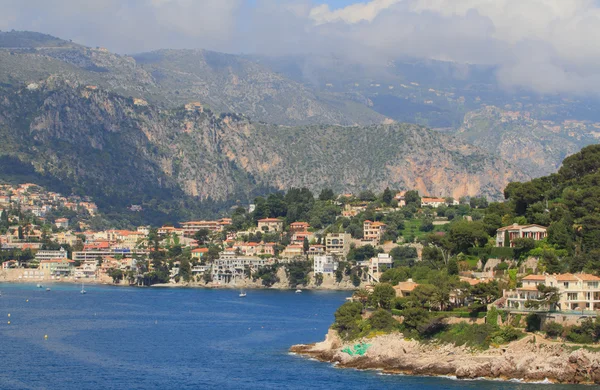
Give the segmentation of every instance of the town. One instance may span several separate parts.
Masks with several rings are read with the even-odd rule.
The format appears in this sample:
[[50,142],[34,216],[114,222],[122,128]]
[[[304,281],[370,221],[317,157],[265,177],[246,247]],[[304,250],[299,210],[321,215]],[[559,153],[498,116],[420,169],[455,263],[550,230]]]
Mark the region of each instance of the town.
[[[370,292],[376,284],[391,283],[397,298],[405,299],[438,284],[439,279],[446,279],[445,299],[421,303],[426,307],[449,308],[464,311],[468,307],[484,314],[486,303],[497,309],[519,314],[546,312],[551,318],[577,319],[583,315],[595,317],[600,309],[600,277],[587,273],[562,273],[555,260],[564,253],[548,244],[548,226],[526,222],[524,217],[492,214],[490,210],[502,204],[489,204],[485,198],[428,197],[412,191],[348,194],[335,195],[332,190],[323,190],[317,198],[308,189],[296,189],[257,198],[255,204],[235,208],[229,217],[208,221],[187,221],[158,227],[142,226],[129,230],[110,229],[92,232],[83,217],[95,216],[99,211],[90,199],[62,196],[32,184],[22,184],[17,186],[4,185],[0,196],[2,261],[0,280],[39,283],[60,282],[219,287],[365,289]],[[540,285],[557,289],[556,298],[550,302]],[[61,217],[57,210],[67,210],[71,218]],[[479,290],[486,291],[485,299],[477,295]]]

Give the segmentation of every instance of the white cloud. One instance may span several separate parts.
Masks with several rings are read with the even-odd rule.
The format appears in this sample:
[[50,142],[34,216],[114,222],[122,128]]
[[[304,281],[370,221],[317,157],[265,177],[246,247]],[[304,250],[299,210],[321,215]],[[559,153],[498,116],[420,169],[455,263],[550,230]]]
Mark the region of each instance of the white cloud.
[[350,61],[380,64],[402,56],[494,65],[499,66],[498,79],[503,85],[527,87],[542,92],[594,92],[600,89],[600,6],[596,0],[374,0],[352,4],[344,8],[332,10],[327,4],[317,5],[311,0],[257,0],[253,3],[242,0],[4,0],[0,17],[0,29],[24,29],[44,32],[93,46],[100,45],[119,52],[138,52],[161,48],[203,48],[233,52],[279,54],[312,54],[330,56]]
[[342,21],[348,23],[356,23],[362,21],[367,21],[371,22],[378,14],[393,5],[401,1],[402,0],[373,0],[366,3],[361,3],[353,4],[343,8],[334,10],[332,12],[327,4],[320,5],[311,9],[310,18],[317,24],[321,24],[329,22],[333,22]]

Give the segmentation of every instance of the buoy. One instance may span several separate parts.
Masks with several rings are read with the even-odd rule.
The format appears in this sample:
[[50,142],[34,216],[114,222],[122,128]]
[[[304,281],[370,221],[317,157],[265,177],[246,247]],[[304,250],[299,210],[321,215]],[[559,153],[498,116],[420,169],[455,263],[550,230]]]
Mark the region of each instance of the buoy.
[[11,322],[10,321],[7,322],[10,326]]
[[28,298],[26,301],[27,302],[29,302]]
[[12,314],[8,313],[8,317],[12,316],[10,315]]
[[44,339],[47,340],[48,339],[48,335],[44,335]]

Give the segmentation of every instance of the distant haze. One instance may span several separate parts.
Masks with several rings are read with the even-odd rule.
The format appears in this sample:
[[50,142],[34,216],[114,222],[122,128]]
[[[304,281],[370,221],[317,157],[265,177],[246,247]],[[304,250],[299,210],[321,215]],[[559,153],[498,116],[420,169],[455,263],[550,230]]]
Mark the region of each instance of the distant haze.
[[598,93],[600,84],[600,3],[593,0],[376,0],[368,1],[338,0],[334,2],[302,0],[1,0],[0,29],[32,30],[47,33],[90,46],[102,46],[120,53],[134,53],[163,48],[204,48],[224,52],[275,55],[291,55],[336,56],[349,62],[379,65],[400,57],[409,57],[491,65],[498,66],[497,79],[503,87],[523,87],[539,93]]

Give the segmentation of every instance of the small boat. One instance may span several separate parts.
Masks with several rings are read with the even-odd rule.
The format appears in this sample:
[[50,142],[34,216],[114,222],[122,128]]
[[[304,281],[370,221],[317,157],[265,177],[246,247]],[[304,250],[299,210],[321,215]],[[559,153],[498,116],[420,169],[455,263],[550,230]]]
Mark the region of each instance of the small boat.
[[80,293],[82,294],[86,294],[86,290],[84,289],[84,285],[82,282],[82,287]]
[[37,288],[41,288],[44,287],[40,284],[37,284],[36,286]]
[[242,290],[241,289],[239,296],[240,297],[246,297],[247,293]]
[[302,290],[301,289],[297,289],[295,292],[295,293],[299,294],[297,293],[302,293]]
[[52,290],[48,287],[47,289],[46,287],[46,291],[50,291]]

